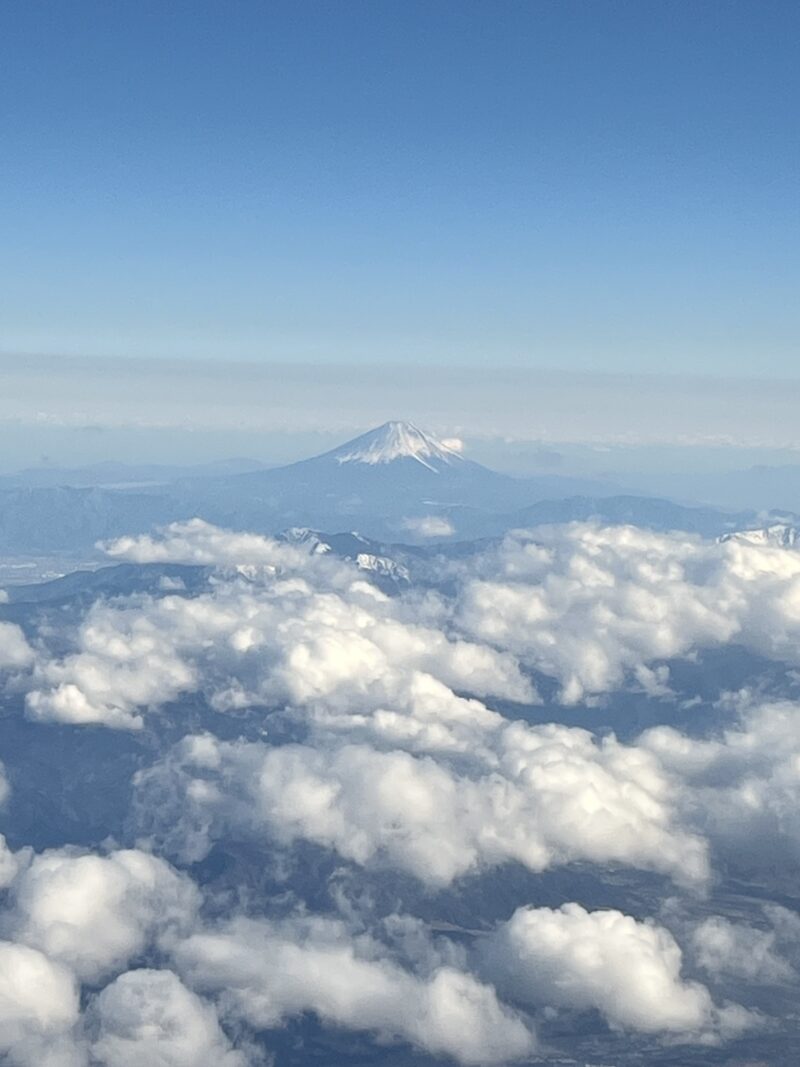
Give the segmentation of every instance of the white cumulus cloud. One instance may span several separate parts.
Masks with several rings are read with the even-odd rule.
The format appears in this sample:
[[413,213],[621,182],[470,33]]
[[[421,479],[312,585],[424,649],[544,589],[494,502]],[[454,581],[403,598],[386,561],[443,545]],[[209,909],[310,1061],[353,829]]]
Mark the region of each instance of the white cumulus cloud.
[[242,1018],[257,1029],[273,1028],[288,1018],[312,1011],[325,1023],[348,1029],[373,1032],[384,1040],[403,1040],[430,1053],[449,1056],[464,1064],[499,1064],[527,1057],[535,1047],[533,1035],[516,1013],[501,1005],[493,989],[467,973],[444,965],[426,977],[419,977],[383,956],[381,949],[368,935],[353,936],[340,922],[324,919],[298,919],[276,924],[261,920],[239,919],[219,928],[196,933],[176,948],[176,962],[188,984],[217,997],[222,1017]]
[[67,966],[84,981],[94,981],[124,966],[128,960],[142,952],[153,939],[184,928],[192,923],[200,896],[191,882],[160,859],[138,850],[123,850],[104,856],[55,850],[34,857],[12,886],[13,910],[5,920],[15,939],[44,952],[51,959]]
[[260,743],[221,742],[209,735],[187,739],[162,761],[137,777],[142,811],[152,811],[155,796],[172,847],[185,858],[200,858],[208,851],[214,836],[231,833],[270,837],[286,845],[305,839],[332,849],[357,864],[396,867],[432,885],[446,885],[465,874],[516,860],[535,871],[576,860],[625,864],[663,872],[682,882],[701,884],[709,877],[704,841],[686,832],[676,818],[670,786],[652,755],[608,739],[598,744],[587,731],[555,726],[533,728],[511,723],[494,740],[494,749],[468,773],[439,760],[394,749],[384,751],[362,744],[268,746]]
[[426,515],[428,516],[407,517],[402,524],[406,530],[422,538],[436,538],[452,536],[455,532],[455,528],[450,519],[444,516]]
[[249,1059],[241,1052],[235,1051],[221,1028],[214,1008],[185,987],[174,973],[163,970],[141,969],[122,974],[100,992],[90,1008],[90,1020],[99,1032],[91,1046],[92,1062],[107,1067],[209,1067],[246,1067]]
[[721,1031],[731,1034],[753,1022],[746,1010],[733,1006],[717,1009],[706,987],[681,977],[682,951],[668,930],[651,922],[640,922],[616,910],[590,911],[573,902],[556,909],[527,907],[518,909],[509,921],[495,932],[484,949],[487,972],[499,986],[523,1002],[578,1009],[597,1008],[612,1027],[653,1033],[662,1031],[711,1036]]
[[0,940],[0,1052],[7,1062],[25,1067],[81,1067],[82,1055],[71,1037],[79,1019],[79,1002],[78,987],[72,972],[32,947]]
[[562,702],[569,704],[620,687],[629,673],[640,676],[650,662],[684,656],[695,650],[736,642],[770,658],[794,664],[800,662],[800,552],[782,547],[733,540],[718,545],[687,534],[661,534],[632,527],[606,527],[579,523],[512,534],[497,548],[462,564],[453,618],[470,636],[517,655],[522,661],[560,681]]
[[6,622],[0,622],[0,669],[12,669],[28,667],[34,660],[34,652],[28,643],[22,630],[18,625]]

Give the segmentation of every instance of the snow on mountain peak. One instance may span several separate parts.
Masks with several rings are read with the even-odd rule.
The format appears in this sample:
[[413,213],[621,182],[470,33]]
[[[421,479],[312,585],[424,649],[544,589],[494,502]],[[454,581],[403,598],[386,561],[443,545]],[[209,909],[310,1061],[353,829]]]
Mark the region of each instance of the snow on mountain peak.
[[331,453],[338,463],[359,463],[371,465],[388,464],[398,459],[407,458],[413,459],[434,472],[438,472],[438,467],[442,464],[451,465],[463,459],[452,443],[447,443],[421,430],[410,422],[391,421],[347,443]]
[[731,542],[740,542],[754,545],[793,548],[800,547],[800,528],[786,523],[774,523],[770,525],[759,528],[739,530],[724,534],[717,539],[720,543]]

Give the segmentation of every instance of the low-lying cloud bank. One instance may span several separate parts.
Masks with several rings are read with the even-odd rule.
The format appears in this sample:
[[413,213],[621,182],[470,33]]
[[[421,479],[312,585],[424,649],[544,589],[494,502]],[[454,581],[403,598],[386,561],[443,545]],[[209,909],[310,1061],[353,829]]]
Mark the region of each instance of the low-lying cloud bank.
[[[698,739],[665,724],[628,741],[557,723],[535,725],[502,712],[536,705],[549,677],[564,704],[592,703],[625,685],[671,706],[669,662],[713,647],[740,646],[788,668],[799,664],[800,551],[734,540],[714,545],[692,537],[582,524],[518,534],[467,559],[438,561],[442,580],[387,596],[355,564],[255,535],[230,533],[196,520],[108,546],[111,558],[145,564],[180,563],[209,568],[197,587],[100,599],[55,634],[51,615],[38,631],[0,622],[0,666],[9,693],[24,693],[28,719],[153,735],[172,703],[191,698],[208,712],[204,726],[144,758],[134,778],[129,847],[109,839],[101,850],[0,848],[0,1054],[21,1067],[138,1066],[245,1067],[264,1061],[265,1033],[312,1014],[324,1025],[472,1065],[507,1063],[547,1051],[537,1034],[554,1013],[596,1013],[612,1032],[703,1044],[733,1040],[765,1020],[728,987],[797,982],[800,919],[777,904],[759,926],[730,916],[695,913],[727,871],[771,877],[777,866],[800,868],[800,705],[746,691],[727,697],[726,727]],[[614,876],[639,870],[680,903],[649,915],[570,902],[545,908],[531,901],[461,937],[434,931],[395,904],[384,914],[370,897],[371,878],[405,878],[433,899],[513,867],[534,875],[573,864]],[[317,850],[363,883],[363,900],[311,905],[292,882],[280,902],[202,885],[204,863],[217,847],[279,879],[300,851]],[[227,725],[224,738],[213,733],[214,715]],[[238,738],[236,722],[259,727]],[[0,772],[0,802],[10,791]]]
[[800,552],[736,539],[714,544],[686,534],[659,534],[629,526],[602,528],[588,523],[518,533],[463,567],[453,614],[461,630],[495,648],[514,653],[520,661],[558,680],[563,703],[569,704],[619,688],[631,675],[647,688],[663,688],[669,676],[653,671],[652,665],[708,648],[734,643],[779,662],[800,664]]
[[168,836],[161,842],[186,862],[205,857],[214,840],[226,836],[250,839],[267,838],[287,846],[301,839],[330,849],[356,864],[393,868],[411,874],[433,888],[447,886],[460,876],[515,861],[535,872],[574,861],[629,865],[666,874],[683,884],[702,886],[710,875],[704,841],[681,828],[674,810],[675,796],[655,761],[646,752],[625,748],[611,738],[598,745],[587,732],[555,726],[532,728],[513,723],[500,732],[496,749],[485,761],[469,760],[460,773],[450,761],[320,737],[316,744],[271,746],[255,742],[222,742],[208,734],[184,739],[167,757],[136,777],[140,803],[146,812],[155,811]]
[[418,920],[392,915],[369,932],[357,920],[319,916],[300,910],[280,920],[249,916],[235,908],[231,917],[209,921],[202,917],[202,893],[189,879],[159,858],[135,849],[100,854],[61,849],[38,855],[25,848],[16,854],[1,924],[0,1049],[10,1062],[27,1067],[42,1063],[60,1067],[161,1063],[172,1067],[204,1067],[212,1054],[226,1067],[243,1067],[263,1061],[254,1037],[308,1013],[339,1029],[370,1033],[381,1041],[403,1041],[426,1053],[468,1065],[499,1064],[527,1058],[537,1047],[536,1026],[524,1007],[599,1011],[613,1028],[715,1043],[760,1022],[739,1005],[716,1006],[706,986],[681,977],[682,952],[667,929],[614,912],[588,912],[575,903],[557,910],[525,908],[492,930],[473,952],[440,936],[434,941]]
[[124,538],[107,546],[111,558],[142,563],[182,563],[216,567],[219,573],[208,593],[191,599],[180,595],[95,606],[76,635],[74,653],[56,660],[33,652],[15,626],[0,631],[0,666],[33,667],[28,708],[35,717],[127,727],[141,726],[141,710],[202,686],[222,705],[337,702],[350,714],[362,705],[391,700],[400,677],[422,672],[457,691],[530,703],[537,700],[529,669],[556,679],[566,705],[615,690],[630,680],[656,694],[668,692],[669,674],[664,661],[733,643],[778,662],[800,665],[800,552],[733,539],[718,545],[685,534],[658,534],[635,528],[575,524],[510,535],[499,545],[461,562],[441,561],[446,587],[423,596],[416,590],[388,599],[349,564],[252,534],[229,533],[197,520],[169,527],[161,537]]

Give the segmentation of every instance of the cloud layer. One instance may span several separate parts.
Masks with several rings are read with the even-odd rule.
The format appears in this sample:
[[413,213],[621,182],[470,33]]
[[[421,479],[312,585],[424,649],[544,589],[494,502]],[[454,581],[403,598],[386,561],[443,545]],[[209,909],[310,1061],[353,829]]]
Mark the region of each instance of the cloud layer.
[[[191,583],[150,583],[157,593],[109,596],[71,614],[42,616],[37,627],[0,623],[0,666],[10,702],[24,692],[27,730],[109,728],[96,734],[137,744],[128,816],[92,847],[62,846],[41,851],[0,841],[0,1054],[19,1067],[123,1067],[157,1063],[170,1067],[253,1067],[268,1055],[271,1034],[316,1020],[321,1028],[469,1065],[502,1064],[548,1053],[548,1030],[588,1014],[606,1041],[701,1044],[735,1042],[764,1024],[763,990],[800,986],[800,921],[785,901],[727,911],[732,874],[776,887],[800,870],[800,702],[762,696],[757,686],[718,699],[713,727],[701,721],[691,736],[666,722],[628,739],[540,718],[566,704],[587,713],[621,689],[665,711],[700,700],[674,691],[673,664],[710,648],[745,649],[770,663],[789,689],[800,636],[800,552],[739,539],[713,545],[692,537],[582,524],[515,534],[468,557],[424,563],[423,576],[389,597],[359,566],[300,545],[217,529],[195,519],[150,537],[123,539],[108,547],[113,559],[145,565],[180,563],[202,568]],[[0,772],[12,842],[14,794]],[[472,910],[469,929],[450,920],[464,899]],[[496,886],[504,888],[496,907],[485,907]],[[439,922],[405,910],[409,900]]]

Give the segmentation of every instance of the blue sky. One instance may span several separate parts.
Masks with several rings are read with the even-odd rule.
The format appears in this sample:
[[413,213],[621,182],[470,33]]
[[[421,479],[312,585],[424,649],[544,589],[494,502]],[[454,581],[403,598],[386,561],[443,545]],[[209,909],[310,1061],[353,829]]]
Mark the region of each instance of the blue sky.
[[795,3],[682,0],[499,2],[380,0],[191,3],[12,0],[0,11],[0,230],[0,351],[22,353],[386,364],[477,365],[490,361],[529,368],[775,377],[798,376],[800,201],[798,194],[800,66],[796,61],[800,8]]

